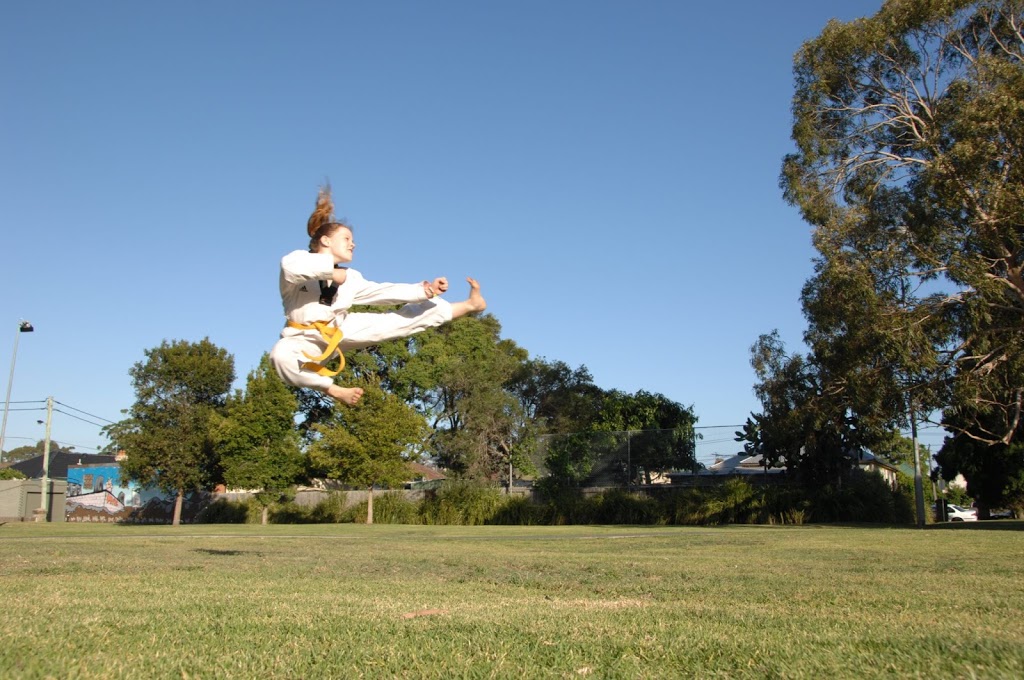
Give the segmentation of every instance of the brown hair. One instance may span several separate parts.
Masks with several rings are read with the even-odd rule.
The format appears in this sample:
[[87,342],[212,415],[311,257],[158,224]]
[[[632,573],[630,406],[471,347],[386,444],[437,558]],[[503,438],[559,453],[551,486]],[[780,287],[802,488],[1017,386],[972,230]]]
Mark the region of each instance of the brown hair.
[[309,252],[317,252],[320,246],[320,237],[329,236],[341,227],[352,229],[344,220],[339,220],[334,217],[334,206],[329,183],[325,183],[319,190],[314,210],[308,220],[307,225],[307,231],[310,238]]

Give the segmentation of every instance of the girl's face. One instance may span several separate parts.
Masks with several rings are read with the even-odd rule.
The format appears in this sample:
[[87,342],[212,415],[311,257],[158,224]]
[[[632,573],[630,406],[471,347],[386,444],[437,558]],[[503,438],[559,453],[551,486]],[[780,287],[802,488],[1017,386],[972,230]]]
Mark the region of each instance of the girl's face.
[[355,246],[351,230],[346,227],[341,226],[328,236],[321,237],[322,252],[325,250],[331,253],[335,263],[347,263],[352,261],[354,248]]

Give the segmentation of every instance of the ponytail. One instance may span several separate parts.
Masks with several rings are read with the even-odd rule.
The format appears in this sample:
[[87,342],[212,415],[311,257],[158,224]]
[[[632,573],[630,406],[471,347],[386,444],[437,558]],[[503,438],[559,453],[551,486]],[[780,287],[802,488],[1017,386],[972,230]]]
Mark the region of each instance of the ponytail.
[[307,222],[307,231],[310,238],[309,251],[315,253],[319,249],[321,237],[330,235],[340,227],[351,228],[343,221],[338,221],[334,216],[334,205],[331,193],[330,183],[325,183],[319,190],[315,207]]

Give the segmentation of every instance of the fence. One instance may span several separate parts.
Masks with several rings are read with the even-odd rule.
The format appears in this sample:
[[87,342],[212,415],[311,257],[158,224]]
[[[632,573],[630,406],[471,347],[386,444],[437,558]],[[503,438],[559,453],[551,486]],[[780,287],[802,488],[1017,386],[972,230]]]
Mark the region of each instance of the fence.
[[669,483],[667,473],[675,471],[695,471],[700,468],[695,456],[695,434],[691,427],[672,429],[596,432],[545,435],[539,438],[539,445],[531,458],[538,481],[547,478],[559,486],[584,487],[624,488]]

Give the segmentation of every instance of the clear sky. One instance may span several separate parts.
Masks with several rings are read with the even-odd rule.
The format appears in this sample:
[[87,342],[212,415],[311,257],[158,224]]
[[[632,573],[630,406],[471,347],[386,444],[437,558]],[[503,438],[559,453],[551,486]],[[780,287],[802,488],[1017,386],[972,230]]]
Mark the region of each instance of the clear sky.
[[329,177],[340,215],[355,224],[356,268],[373,281],[410,281],[447,275],[453,300],[466,294],[465,275],[477,277],[504,334],[535,356],[588,368],[601,388],[658,392],[695,410],[705,434],[701,455],[735,452],[731,427],[757,409],[748,349],[759,335],[777,328],[792,351],[802,350],[801,286],[812,272],[810,232],[777,188],[781,158],[791,150],[792,55],[833,17],[845,21],[877,12],[881,0],[737,0],[730,2],[564,0],[331,2],[326,1],[36,2],[0,3],[0,371],[8,371],[19,319],[31,320],[37,331],[20,335],[5,449],[43,437],[41,400],[57,399],[51,437],[87,453],[106,443],[96,424],[118,419],[134,398],[127,370],[164,339],[210,340],[233,354],[240,384],[278,337],[283,320],[277,288],[279,258],[306,243],[305,224],[320,182]]

